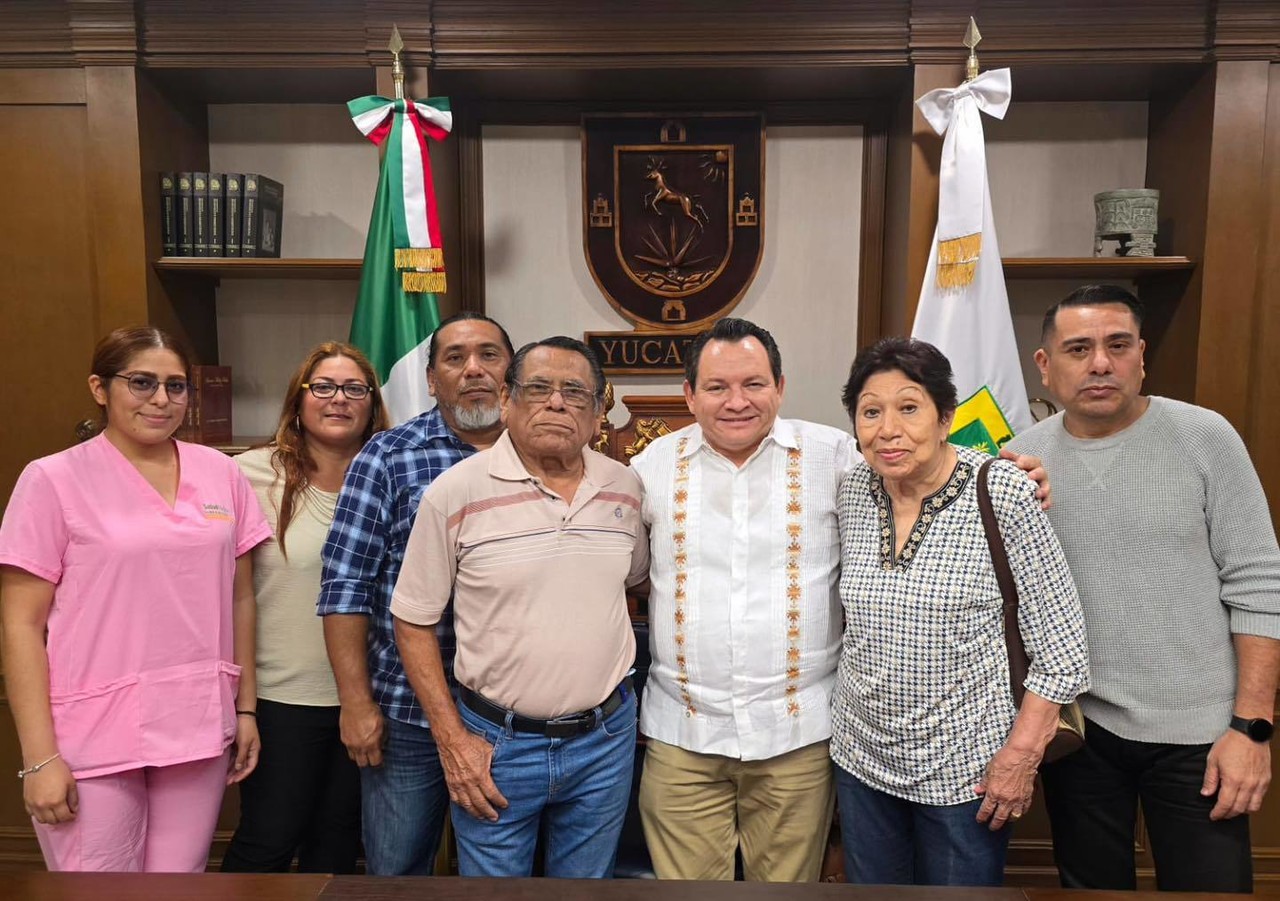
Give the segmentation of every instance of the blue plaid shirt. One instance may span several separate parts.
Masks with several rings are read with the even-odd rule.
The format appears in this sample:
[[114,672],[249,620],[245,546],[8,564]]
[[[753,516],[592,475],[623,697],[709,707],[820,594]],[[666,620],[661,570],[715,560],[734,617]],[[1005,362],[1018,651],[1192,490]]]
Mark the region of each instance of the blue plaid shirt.
[[[334,522],[324,547],[322,585],[317,604],[317,614],[362,614],[370,616],[368,662],[373,697],[388,718],[423,727],[429,726],[405,674],[395,642],[390,603],[421,496],[436,477],[475,452],[475,448],[461,441],[447,426],[437,407],[396,427],[375,435],[350,463],[337,504]],[[447,677],[452,681],[452,663],[456,645],[451,605],[436,627]]]

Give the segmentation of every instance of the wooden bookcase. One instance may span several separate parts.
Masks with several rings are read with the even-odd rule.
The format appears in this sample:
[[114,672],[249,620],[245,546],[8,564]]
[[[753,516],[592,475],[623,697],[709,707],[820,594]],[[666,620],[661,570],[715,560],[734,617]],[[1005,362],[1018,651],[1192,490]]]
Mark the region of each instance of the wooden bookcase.
[[[935,224],[940,143],[911,103],[929,89],[957,84],[962,76],[960,37],[971,12],[981,25],[983,68],[1015,67],[1015,102],[1133,100],[1148,104],[1146,186],[1162,190],[1159,257],[1150,260],[1010,257],[1003,262],[1009,280],[1132,281],[1148,305],[1148,390],[1212,407],[1230,418],[1250,447],[1276,511],[1280,505],[1280,368],[1280,126],[1280,15],[1273,0],[1140,0],[1107,6],[1090,0],[981,2],[974,0],[791,0],[781,16],[776,0],[716,0],[693,7],[678,0],[650,0],[643,8],[581,0],[436,0],[418,5],[376,0],[307,4],[274,0],[212,4],[191,0],[61,1],[0,8],[0,166],[12,176],[0,205],[0,240],[13,264],[0,270],[11,351],[0,366],[6,385],[43,381],[43,392],[14,395],[11,417],[22,424],[0,450],[0,498],[5,498],[25,461],[68,445],[73,424],[94,411],[84,396],[83,370],[95,337],[115,326],[147,320],[184,335],[203,362],[218,362],[216,286],[231,279],[347,281],[359,278],[359,259],[202,260],[161,257],[158,172],[209,170],[208,107],[228,103],[343,103],[359,95],[391,92],[386,44],[393,18],[405,37],[412,95],[449,94],[459,112],[452,139],[433,151],[451,283],[447,308],[484,309],[484,240],[481,123],[570,124],[588,109],[766,109],[771,123],[857,122],[864,128],[859,340],[909,330]],[[1054,883],[1047,827],[1039,812],[1023,821],[1010,856],[1009,877],[1014,884]],[[38,852],[15,791],[0,795],[0,868],[38,865]],[[1273,797],[1253,824],[1259,887],[1280,882],[1280,803]],[[0,713],[0,764],[14,770],[17,751],[6,713]]]

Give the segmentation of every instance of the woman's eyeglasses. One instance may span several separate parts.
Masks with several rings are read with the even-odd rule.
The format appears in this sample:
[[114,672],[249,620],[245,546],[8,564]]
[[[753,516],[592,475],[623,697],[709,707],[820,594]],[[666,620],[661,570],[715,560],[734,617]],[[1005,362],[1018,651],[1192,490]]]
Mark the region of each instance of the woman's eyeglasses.
[[317,382],[315,383],[303,383],[300,387],[307,390],[318,399],[330,399],[336,396],[339,390],[350,400],[361,400],[367,398],[372,390],[371,386],[357,382],[350,382],[339,385],[331,382]]
[[162,381],[153,376],[142,374],[117,373],[109,377],[123,379],[127,382],[129,390],[134,396],[145,399],[150,398],[155,395],[159,387],[163,384],[169,401],[177,403],[185,403],[188,398],[189,385],[185,379],[169,379]]

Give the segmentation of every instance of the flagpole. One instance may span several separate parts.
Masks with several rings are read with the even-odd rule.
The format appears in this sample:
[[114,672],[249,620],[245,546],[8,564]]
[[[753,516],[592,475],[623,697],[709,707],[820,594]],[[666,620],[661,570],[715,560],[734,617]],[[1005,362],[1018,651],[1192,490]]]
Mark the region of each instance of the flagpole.
[[403,42],[397,27],[394,23],[388,47],[392,57],[392,75],[395,99],[404,100],[405,69],[400,55],[404,48]]
[[969,55],[966,62],[966,74],[964,82],[969,84],[979,76],[979,63],[975,48],[982,39],[974,18],[970,16],[968,25],[962,44],[969,49]]

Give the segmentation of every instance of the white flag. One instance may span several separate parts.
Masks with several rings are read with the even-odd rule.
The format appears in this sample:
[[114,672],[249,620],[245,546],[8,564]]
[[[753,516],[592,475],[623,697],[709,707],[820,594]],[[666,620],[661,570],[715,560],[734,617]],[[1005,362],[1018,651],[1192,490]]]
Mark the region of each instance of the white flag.
[[989,71],[957,88],[931,91],[915,102],[936,132],[944,136],[940,172],[939,216],[913,328],[913,336],[937,346],[952,363],[960,405],[952,428],[951,441],[993,454],[1016,433],[1033,425],[1016,344],[992,213],[980,111],[1003,119],[1012,93],[1009,69]]

